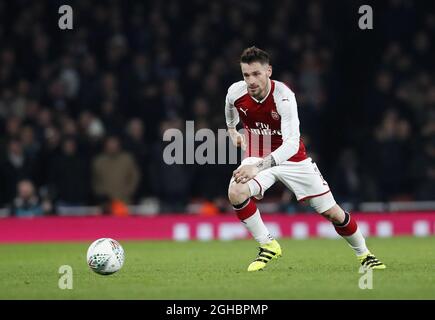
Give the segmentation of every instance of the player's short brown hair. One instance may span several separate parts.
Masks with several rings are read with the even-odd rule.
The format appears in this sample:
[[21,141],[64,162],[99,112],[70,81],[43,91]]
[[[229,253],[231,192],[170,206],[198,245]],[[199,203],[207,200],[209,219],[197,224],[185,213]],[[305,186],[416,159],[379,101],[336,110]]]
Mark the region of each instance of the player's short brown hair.
[[256,62],[258,62],[262,64],[270,64],[270,58],[269,54],[265,51],[258,48],[254,46],[247,48],[242,52],[240,59],[240,63],[245,63],[250,64]]

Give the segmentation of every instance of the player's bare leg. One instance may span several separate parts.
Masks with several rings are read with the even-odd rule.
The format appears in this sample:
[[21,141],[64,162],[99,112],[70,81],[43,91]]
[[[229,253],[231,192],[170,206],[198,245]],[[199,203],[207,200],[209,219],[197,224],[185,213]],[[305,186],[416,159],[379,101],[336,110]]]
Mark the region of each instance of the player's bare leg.
[[228,191],[228,197],[234,208],[238,217],[247,228],[253,237],[260,245],[259,249],[260,251],[256,259],[248,266],[248,271],[258,271],[263,269],[269,261],[282,255],[282,251],[278,243],[270,234],[261,217],[259,210],[258,210],[254,201],[251,197],[250,191],[248,184],[238,183],[231,181]]
[[359,255],[367,254],[369,251],[366,245],[365,240],[354,219],[351,219],[351,216],[347,213],[339,206],[336,203],[332,208],[320,214],[333,223],[334,227],[339,235],[346,239],[350,246],[355,252],[358,256]]
[[332,222],[337,233],[345,239],[356,254],[358,259],[363,266],[367,268],[378,269],[384,269],[387,267],[375,257],[369,250],[366,245],[364,237],[358,227],[356,222],[347,211],[344,211],[340,206],[336,205],[320,214]]

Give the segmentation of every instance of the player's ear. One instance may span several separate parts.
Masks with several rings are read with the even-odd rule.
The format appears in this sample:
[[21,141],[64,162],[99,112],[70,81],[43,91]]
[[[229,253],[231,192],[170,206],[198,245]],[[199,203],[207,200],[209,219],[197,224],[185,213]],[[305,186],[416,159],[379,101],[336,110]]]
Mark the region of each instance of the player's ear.
[[272,66],[270,65],[268,65],[267,69],[267,73],[268,77],[271,77],[272,75]]

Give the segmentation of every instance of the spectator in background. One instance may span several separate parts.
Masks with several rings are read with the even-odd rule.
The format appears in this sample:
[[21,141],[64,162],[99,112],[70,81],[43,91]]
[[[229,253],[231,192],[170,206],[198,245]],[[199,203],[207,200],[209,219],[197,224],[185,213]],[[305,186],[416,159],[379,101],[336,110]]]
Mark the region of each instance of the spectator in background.
[[6,153],[0,161],[0,176],[2,203],[9,203],[13,200],[16,190],[17,183],[22,179],[33,177],[33,163],[24,154],[21,142],[17,139],[11,139],[8,144]]
[[385,70],[380,70],[376,76],[374,83],[374,87],[368,95],[364,110],[364,121],[368,122],[372,122],[379,123],[383,109],[391,103],[392,99],[392,91],[393,81],[391,73]]
[[83,136],[83,139],[88,140],[91,145],[95,145],[102,139],[103,139],[106,131],[103,123],[96,115],[89,111],[86,110],[80,113],[78,121],[81,135]]
[[335,196],[336,200],[340,202],[344,201],[353,202],[357,202],[361,201],[361,180],[359,173],[359,165],[358,158],[355,152],[351,149],[345,149],[341,154],[338,160],[337,166],[332,176],[331,186],[333,186]]
[[144,136],[144,126],[142,120],[138,118],[133,118],[128,122],[126,130],[126,135],[125,139],[124,144],[125,149],[130,152],[133,156],[142,173],[134,199],[137,203],[149,190],[147,175],[149,171],[149,166],[148,168],[149,160],[148,147],[145,141]]
[[[417,186],[416,187],[416,200],[424,200],[433,198],[435,194],[435,137],[430,138],[425,141],[423,141],[421,150],[417,156],[414,160],[413,167],[413,176],[415,180],[413,185]],[[435,129],[435,121],[433,126]]]
[[[154,144],[150,153],[151,168],[150,173],[150,178],[152,191],[161,201],[161,210],[164,212],[180,212],[184,211],[192,188],[193,166],[180,165],[174,164],[168,166],[162,156],[166,145],[163,141],[162,137],[166,130],[171,129],[176,129],[183,130],[184,123],[179,119],[178,120],[166,121],[161,124],[161,138]],[[183,148],[184,139],[178,147]],[[186,137],[186,139],[193,139],[193,137]]]
[[405,196],[404,193],[409,178],[410,162],[407,157],[411,152],[409,142],[410,130],[409,121],[400,117],[396,110],[392,109],[386,113],[382,122],[375,132],[375,142],[366,157],[370,157],[373,159],[367,160],[371,162],[370,166],[374,175],[380,200],[386,201],[399,200]]
[[36,117],[36,123],[35,127],[36,135],[37,136],[39,141],[43,141],[47,138],[47,134],[46,129],[53,126],[53,112],[46,108],[44,108],[39,111],[37,116]]
[[122,150],[119,138],[115,136],[109,136],[104,143],[104,151],[95,157],[92,164],[92,184],[95,195],[104,202],[108,201],[119,200],[127,204],[131,204],[140,178],[140,171],[136,164],[132,155],[128,152]]
[[72,138],[66,138],[62,144],[62,150],[60,154],[52,160],[52,164],[50,168],[49,177],[49,183],[54,199],[56,199],[56,205],[61,206],[84,206],[88,203],[90,187],[88,181],[89,174],[86,160],[78,153],[76,141]]
[[4,126],[5,134],[5,135],[0,138],[2,142],[2,144],[6,144],[12,139],[19,137],[21,130],[22,127],[21,122],[22,122],[20,118],[13,116],[7,118]]
[[22,127],[21,131],[20,138],[25,156],[29,158],[30,159],[35,160],[38,156],[40,148],[39,143],[36,141],[33,127],[27,125]]
[[25,217],[42,216],[50,210],[50,203],[43,203],[40,198],[37,194],[34,187],[33,183],[29,180],[20,180],[17,185],[17,194],[11,205],[11,215],[19,217]]
[[120,135],[123,133],[123,129],[125,124],[125,120],[122,113],[119,112],[118,108],[114,105],[112,101],[108,100],[102,103],[101,110],[100,115],[101,113],[101,120],[103,125],[107,130],[107,135]]
[[80,71],[81,77],[79,91],[78,96],[78,100],[80,108],[89,109],[97,105],[100,101],[98,95],[99,85],[98,81],[99,77],[97,64],[95,56],[90,54],[85,55],[80,64]]
[[41,147],[42,146],[39,158],[39,165],[38,169],[40,181],[40,185],[45,184],[46,182],[46,178],[49,177],[49,164],[51,165],[53,160],[60,152],[61,141],[62,137],[60,132],[58,128],[54,126],[50,126],[43,129],[43,143],[41,143]]

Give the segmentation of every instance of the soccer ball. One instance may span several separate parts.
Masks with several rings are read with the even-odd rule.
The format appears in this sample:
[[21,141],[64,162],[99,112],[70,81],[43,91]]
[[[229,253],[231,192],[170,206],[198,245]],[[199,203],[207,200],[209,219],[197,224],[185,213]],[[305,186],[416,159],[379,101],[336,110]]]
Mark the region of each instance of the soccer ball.
[[87,263],[90,268],[95,272],[102,275],[109,275],[114,273],[120,270],[123,265],[125,257],[124,251],[121,245],[117,241],[110,238],[102,238],[93,242],[89,247],[87,253]]

